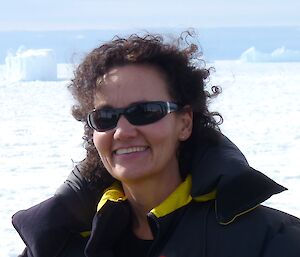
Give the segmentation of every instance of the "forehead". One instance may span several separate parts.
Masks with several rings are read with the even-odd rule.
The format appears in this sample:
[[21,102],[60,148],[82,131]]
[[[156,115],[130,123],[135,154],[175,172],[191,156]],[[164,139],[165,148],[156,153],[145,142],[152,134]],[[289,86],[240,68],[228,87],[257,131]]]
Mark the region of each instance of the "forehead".
[[97,81],[97,87],[94,101],[95,107],[106,105],[109,105],[115,107],[123,107],[136,102],[149,101],[166,101],[171,100],[165,75],[160,71],[154,67],[147,65],[127,65],[125,66],[113,68]]

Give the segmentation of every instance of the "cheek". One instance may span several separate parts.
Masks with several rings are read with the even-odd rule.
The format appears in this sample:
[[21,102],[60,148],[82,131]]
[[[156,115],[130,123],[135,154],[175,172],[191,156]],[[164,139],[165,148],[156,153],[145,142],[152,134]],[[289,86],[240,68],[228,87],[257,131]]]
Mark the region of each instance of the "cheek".
[[162,150],[172,152],[176,152],[176,149],[179,143],[179,139],[177,130],[175,124],[166,122],[162,122],[164,123],[157,124],[157,126],[151,128],[151,131],[149,131],[149,135],[151,135],[152,142],[157,146],[159,146]]
[[95,131],[93,135],[93,141],[96,148],[103,162],[104,161],[106,161],[102,159],[110,152],[111,141],[109,135],[105,133],[97,132]]
[[95,131],[93,135],[93,141],[96,148],[103,164],[107,171],[113,176],[112,170],[113,168],[112,156],[111,152],[112,140],[112,134],[103,132],[97,132]]

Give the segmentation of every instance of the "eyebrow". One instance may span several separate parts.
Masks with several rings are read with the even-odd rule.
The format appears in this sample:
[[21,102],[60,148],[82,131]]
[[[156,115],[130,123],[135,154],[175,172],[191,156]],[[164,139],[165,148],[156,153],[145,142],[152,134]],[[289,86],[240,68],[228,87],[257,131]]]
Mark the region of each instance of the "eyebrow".
[[108,104],[103,104],[105,105],[100,105],[93,107],[96,109],[100,109],[105,108],[106,109],[110,108],[113,109],[114,107]]

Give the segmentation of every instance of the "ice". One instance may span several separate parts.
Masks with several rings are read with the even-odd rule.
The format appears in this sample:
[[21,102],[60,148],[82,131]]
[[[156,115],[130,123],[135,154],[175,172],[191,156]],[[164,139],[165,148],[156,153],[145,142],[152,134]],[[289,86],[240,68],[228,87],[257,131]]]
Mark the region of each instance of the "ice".
[[50,49],[26,49],[23,47],[19,47],[18,51],[14,55],[12,52],[8,53],[5,59],[6,71],[6,79],[10,81],[32,81],[37,80],[46,81],[57,80],[57,69],[56,58],[54,50]]
[[240,60],[244,62],[296,62],[300,61],[300,51],[286,49],[285,47],[281,47],[276,49],[272,52],[271,53],[267,53],[259,51],[254,47],[250,47],[250,48],[243,52],[240,57]]

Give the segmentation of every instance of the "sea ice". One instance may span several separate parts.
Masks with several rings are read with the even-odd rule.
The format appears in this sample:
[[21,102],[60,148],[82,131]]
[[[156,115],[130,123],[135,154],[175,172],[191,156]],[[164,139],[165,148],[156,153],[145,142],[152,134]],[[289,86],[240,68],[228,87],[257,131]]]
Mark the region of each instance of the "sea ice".
[[40,80],[44,81],[53,80],[57,80],[57,69],[56,58],[54,50],[50,49],[25,49],[21,46],[15,54],[11,53],[8,54],[5,59],[6,69],[6,79],[10,81],[25,81]]

